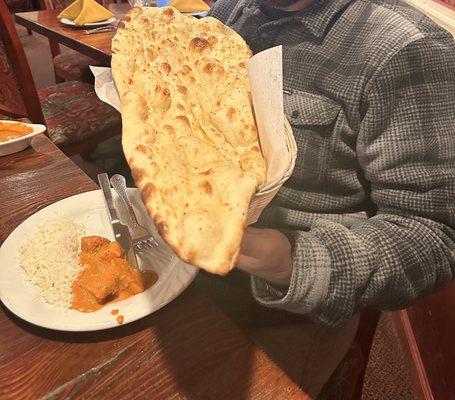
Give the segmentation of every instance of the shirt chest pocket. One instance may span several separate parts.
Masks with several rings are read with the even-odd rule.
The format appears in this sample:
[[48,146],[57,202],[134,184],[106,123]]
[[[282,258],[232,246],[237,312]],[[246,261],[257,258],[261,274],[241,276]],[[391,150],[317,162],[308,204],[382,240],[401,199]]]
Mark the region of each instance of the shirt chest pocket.
[[326,97],[312,93],[294,90],[284,90],[284,105],[285,113],[293,129],[297,144],[298,150],[296,165],[293,177],[307,181],[321,180],[324,176],[333,158],[336,125],[337,118],[341,111],[341,105]]
[[284,90],[284,109],[291,125],[300,126],[328,126],[333,124],[341,109],[341,105],[332,100],[320,95],[294,90]]

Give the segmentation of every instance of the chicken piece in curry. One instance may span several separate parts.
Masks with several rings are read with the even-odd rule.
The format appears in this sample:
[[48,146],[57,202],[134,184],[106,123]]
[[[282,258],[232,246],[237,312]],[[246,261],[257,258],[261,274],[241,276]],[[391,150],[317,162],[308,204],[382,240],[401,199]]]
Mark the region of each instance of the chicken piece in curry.
[[103,237],[95,236],[82,237],[81,246],[80,262],[85,268],[78,276],[72,286],[73,292],[72,308],[84,312],[90,312],[98,310],[108,303],[125,299],[131,296],[142,292],[156,282],[158,276],[152,271],[147,271],[143,272],[136,268],[130,266],[128,262],[124,257],[124,252],[118,242],[112,242]]

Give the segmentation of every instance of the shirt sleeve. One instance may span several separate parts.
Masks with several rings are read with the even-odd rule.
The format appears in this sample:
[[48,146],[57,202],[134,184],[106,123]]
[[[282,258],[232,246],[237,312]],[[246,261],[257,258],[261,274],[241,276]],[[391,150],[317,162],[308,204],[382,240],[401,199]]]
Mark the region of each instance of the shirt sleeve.
[[253,293],[258,301],[264,305],[306,314],[323,324],[336,325],[346,320],[364,306],[372,305],[385,310],[405,308],[423,296],[447,284],[453,279],[455,271],[455,45],[451,38],[424,37],[409,44],[392,56],[371,80],[364,92],[361,123],[356,148],[358,160],[371,190],[371,198],[379,210],[374,217],[357,223],[350,227],[324,220],[317,221],[308,232],[298,231],[289,234],[293,249],[293,272],[289,288],[278,288],[261,279],[252,278]]

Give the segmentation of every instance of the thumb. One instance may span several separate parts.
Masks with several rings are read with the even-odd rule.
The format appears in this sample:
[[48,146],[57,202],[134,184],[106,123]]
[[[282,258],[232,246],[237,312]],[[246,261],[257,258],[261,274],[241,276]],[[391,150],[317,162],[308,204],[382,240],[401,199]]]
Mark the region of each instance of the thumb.
[[261,253],[260,249],[262,240],[261,239],[262,234],[262,230],[257,228],[247,227],[245,230],[241,244],[240,249],[240,254],[245,256],[254,257],[258,257]]

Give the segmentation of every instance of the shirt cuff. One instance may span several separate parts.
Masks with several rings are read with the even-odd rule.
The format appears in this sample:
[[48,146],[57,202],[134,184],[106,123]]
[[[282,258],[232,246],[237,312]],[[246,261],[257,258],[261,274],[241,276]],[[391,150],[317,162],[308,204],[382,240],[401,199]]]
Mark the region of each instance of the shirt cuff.
[[251,276],[252,291],[253,295],[258,302],[264,306],[277,308],[296,313],[303,314],[308,314],[315,310],[327,293],[330,281],[331,265],[330,255],[327,249],[320,241],[317,237],[308,232],[298,231],[286,233],[291,242],[293,250],[293,270],[289,287],[288,288],[275,285],[263,279]]

